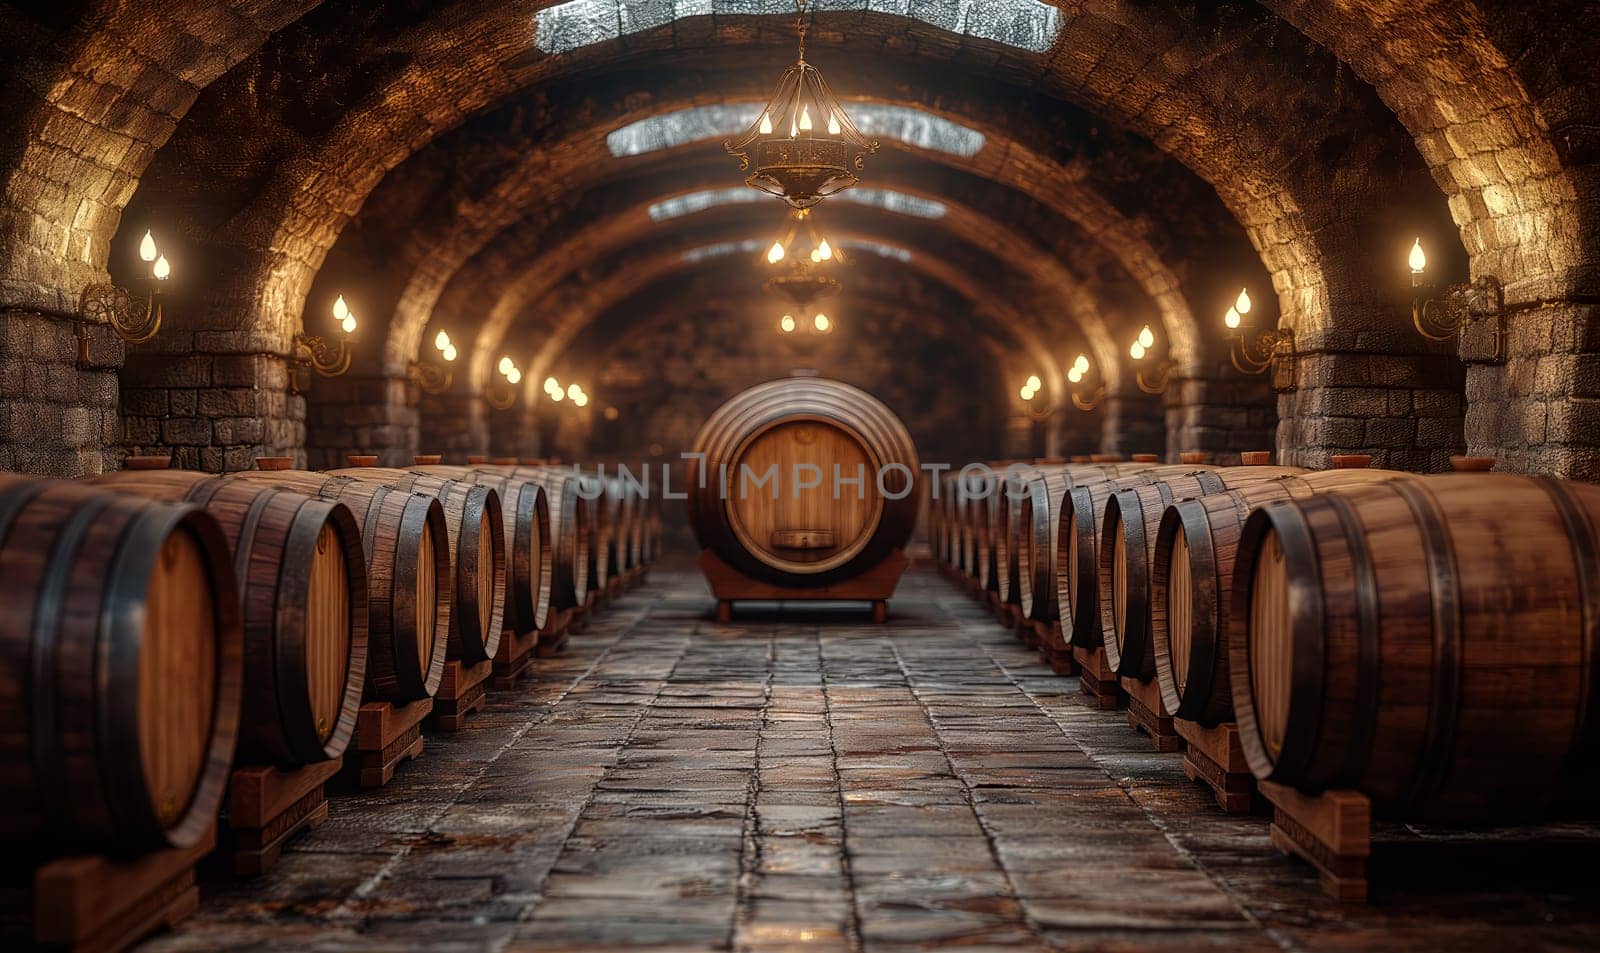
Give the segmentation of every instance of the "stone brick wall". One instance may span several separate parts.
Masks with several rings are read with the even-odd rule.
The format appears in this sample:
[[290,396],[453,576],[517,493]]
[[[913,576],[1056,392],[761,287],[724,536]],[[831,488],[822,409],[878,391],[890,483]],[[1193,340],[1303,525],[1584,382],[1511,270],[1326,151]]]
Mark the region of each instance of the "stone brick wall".
[[489,454],[490,448],[490,414],[514,414],[516,409],[496,413],[478,396],[454,392],[443,395],[421,395],[418,409],[419,419],[417,444],[418,452],[443,455],[447,463],[464,463],[468,456]]
[[1166,421],[1160,398],[1139,393],[1108,395],[1100,406],[1103,428],[1098,452],[1118,454],[1127,457],[1137,453],[1165,454],[1166,446]]
[[310,467],[321,468],[345,466],[348,454],[378,454],[383,465],[409,465],[418,447],[419,412],[409,402],[410,386],[406,378],[364,377],[349,374],[338,378],[312,377],[310,384],[317,397],[310,405],[310,416],[307,422],[307,457]]
[[274,354],[166,354],[137,349],[130,351],[122,381],[123,441],[129,453],[172,453],[174,467],[224,472],[252,469],[258,456],[293,456],[298,466],[307,465],[305,398],[289,393],[289,362]]
[[1164,397],[1166,425],[1166,460],[1177,461],[1182,452],[1199,451],[1208,453],[1208,462],[1221,465],[1237,465],[1240,452],[1276,449],[1277,403],[1264,377],[1245,377],[1234,372],[1211,367],[1212,377],[1190,377],[1172,380]]
[[79,366],[79,347],[75,323],[30,311],[0,310],[0,470],[69,477],[99,473],[118,466],[121,429],[118,411],[117,373],[124,360],[124,344],[104,326],[83,325],[89,336],[86,366]]
[[1498,457],[1501,469],[1525,472],[1540,472],[1581,479],[1600,480],[1600,306],[1561,305],[1516,312],[1509,318],[1505,365],[1473,364],[1467,370],[1467,396],[1466,439],[1472,454]]

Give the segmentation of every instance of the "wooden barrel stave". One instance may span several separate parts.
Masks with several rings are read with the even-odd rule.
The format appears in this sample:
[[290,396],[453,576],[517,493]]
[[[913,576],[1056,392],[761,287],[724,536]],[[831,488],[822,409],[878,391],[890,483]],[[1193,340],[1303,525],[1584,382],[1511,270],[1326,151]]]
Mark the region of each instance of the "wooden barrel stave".
[[[700,545],[746,576],[777,585],[800,588],[818,587],[855,576],[878,564],[910,540],[920,506],[919,462],[913,445],[901,422],[874,397],[845,384],[819,378],[795,378],[765,383],[735,396],[710,416],[693,443],[703,460],[691,467],[687,484],[689,518]],[[797,500],[790,507],[768,507],[771,521],[839,519],[852,538],[779,556],[777,544],[742,538],[734,516],[745,452],[770,435],[781,448],[784,439],[801,439],[803,432],[783,433],[810,422],[828,432],[810,436],[838,441],[852,456],[860,456],[865,482],[853,508],[833,499],[828,514],[807,512],[812,500]],[[885,494],[876,489],[876,475],[891,465],[905,467],[909,480],[897,474]],[[734,485],[726,501],[716,487],[723,472]],[[793,473],[780,473],[779,480],[788,481]],[[823,473],[825,487],[834,475]],[[898,500],[889,497],[905,489]]]
[[193,846],[207,833],[220,804],[237,737],[241,692],[242,636],[236,580],[220,526],[199,507],[146,500],[79,484],[0,476],[0,576],[15,598],[0,622],[0,711],[12,729],[0,735],[0,836],[20,849],[56,853],[71,847],[117,852]]
[[366,677],[363,696],[367,700],[405,704],[435,695],[442,677],[452,617],[451,553],[444,509],[438,500],[377,483],[328,474],[289,470],[245,471],[228,475],[227,479],[287,487],[320,499],[347,504],[360,527],[366,566],[369,616]]
[[1312,791],[1345,786],[1364,792],[1380,815],[1455,822],[1495,821],[1540,814],[1563,795],[1576,772],[1590,774],[1598,724],[1594,700],[1600,612],[1600,487],[1540,477],[1469,475],[1396,480],[1271,503],[1254,511],[1244,526],[1233,583],[1234,610],[1227,633],[1235,710],[1245,754],[1257,776]]
[[345,504],[318,500],[286,487],[248,484],[192,471],[125,471],[89,481],[118,492],[203,506],[219,522],[230,549],[240,584],[244,635],[244,698],[238,752],[240,762],[292,768],[341,756],[352,737],[365,679],[368,620],[367,573],[359,526]]
[[418,466],[416,470],[435,476],[471,483],[481,483],[493,487],[500,497],[506,545],[507,594],[505,602],[506,627],[523,635],[543,629],[548,619],[552,566],[549,498],[539,482],[481,465],[466,467],[444,466]]
[[480,468],[484,471],[532,481],[542,488],[548,501],[551,570],[549,606],[558,612],[582,606],[590,589],[593,540],[590,524],[590,505],[580,494],[576,479],[571,468],[496,464]]
[[[1150,640],[1164,705],[1179,717],[1211,727],[1233,719],[1226,632],[1231,611],[1231,588],[1237,545],[1244,522],[1253,508],[1280,499],[1298,499],[1328,490],[1414,476],[1397,470],[1342,469],[1296,475],[1257,483],[1201,499],[1176,502],[1163,514],[1150,564],[1151,622]],[[1175,605],[1170,583],[1175,576],[1185,581],[1183,606]],[[1171,627],[1175,614],[1188,621],[1180,634]]]
[[1306,473],[1302,467],[1244,466],[1198,470],[1116,490],[1106,501],[1100,527],[1097,554],[1098,601],[1101,613],[1101,636],[1110,668],[1120,676],[1148,681],[1156,676],[1156,661],[1150,638],[1152,605],[1151,569],[1160,521],[1167,507],[1177,502],[1210,496],[1233,489]]

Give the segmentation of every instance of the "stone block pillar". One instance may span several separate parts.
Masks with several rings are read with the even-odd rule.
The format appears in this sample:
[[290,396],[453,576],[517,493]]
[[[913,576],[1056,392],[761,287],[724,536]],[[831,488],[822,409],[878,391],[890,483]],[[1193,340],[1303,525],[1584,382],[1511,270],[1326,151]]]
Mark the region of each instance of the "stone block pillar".
[[81,325],[88,333],[87,360],[80,363],[76,321],[34,311],[0,309],[0,470],[60,477],[76,477],[118,468],[120,455],[117,451],[122,432],[118,403],[118,373],[126,356],[123,342],[105,326]]
[[384,466],[409,466],[418,450],[418,410],[409,403],[410,383],[403,377],[349,375],[336,378],[311,377],[309,387],[313,392],[307,430],[308,464],[317,469],[346,466],[348,454],[375,454]]

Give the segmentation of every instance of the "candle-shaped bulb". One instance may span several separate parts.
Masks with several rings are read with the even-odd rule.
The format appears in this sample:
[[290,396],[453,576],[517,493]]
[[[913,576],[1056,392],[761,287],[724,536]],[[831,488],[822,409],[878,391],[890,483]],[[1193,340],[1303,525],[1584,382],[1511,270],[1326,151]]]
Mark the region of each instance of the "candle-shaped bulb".
[[828,241],[824,238],[818,248],[819,261],[827,261],[833,259],[833,250]]
[[1139,341],[1137,340],[1131,345],[1129,353],[1131,358],[1136,361],[1141,360],[1145,357],[1147,348]]
[[1225,324],[1228,329],[1233,330],[1237,330],[1241,324],[1241,316],[1236,307],[1230,307],[1225,316]]
[[837,136],[841,134],[842,128],[838,119],[837,115],[830,113],[828,127],[828,133],[832,136]]
[[1253,302],[1249,294],[1247,289],[1242,289],[1235,303],[1234,307],[1240,315],[1245,315],[1249,314],[1253,306]]
[[1413,275],[1419,275],[1423,273],[1427,264],[1427,257],[1422,247],[1419,236],[1415,242],[1410,252],[1408,262]]
[[809,104],[802,106],[802,110],[798,122],[798,127],[800,131],[810,133],[813,129],[813,121],[809,109]]
[[1036,375],[1031,375],[1027,380],[1026,385],[1028,389],[1036,391],[1042,387],[1042,380]]
[[792,333],[796,328],[796,322],[792,315],[784,314],[780,321],[780,328],[783,333]]
[[342,321],[350,314],[350,310],[342,294],[337,297],[332,309],[333,317],[338,321]]
[[574,399],[574,403],[581,408],[587,406],[589,399],[586,394],[581,393]]
[[509,384],[514,385],[519,384],[522,379],[522,374],[520,370],[513,366],[510,371],[506,376]]
[[827,333],[832,329],[831,321],[827,315],[819,312],[813,319],[813,323],[814,327],[818,332]]
[[565,398],[564,392],[559,389],[551,391],[549,395],[552,401],[557,403],[562,402]]
[[347,334],[353,334],[357,327],[357,321],[354,313],[347,313],[340,323],[342,330]]
[[453,344],[447,343],[442,350],[443,359],[447,362],[454,362],[458,355],[457,350]]
[[1138,336],[1138,342],[1143,348],[1148,349],[1154,346],[1155,340],[1153,332],[1149,326],[1145,326],[1141,330]]
[[819,264],[823,261],[823,257],[821,253],[820,249],[813,249],[809,256],[811,261],[815,264]]
[[1081,382],[1085,373],[1075,366],[1068,371],[1067,378],[1070,382],[1076,384]]
[[451,341],[446,330],[441,330],[436,336],[434,341],[436,349],[443,351],[450,347]]
[[1076,357],[1073,367],[1079,372],[1080,376],[1087,373],[1090,367],[1090,362],[1085,354],[1081,354]]
[[152,274],[157,280],[164,281],[169,279],[171,274],[171,267],[166,257],[162,255],[157,257],[152,267]]
[[567,396],[570,398],[575,398],[582,392],[581,388],[578,384],[574,383],[567,388]]
[[786,251],[781,241],[777,241],[772,245],[767,254],[767,261],[771,264],[776,264],[783,260],[786,254]]
[[773,131],[773,126],[770,114],[764,112],[761,118],[759,129],[760,135],[771,135]]
[[1035,392],[1029,388],[1025,386],[1018,392],[1023,401],[1032,401]]
[[158,255],[157,247],[152,233],[148,231],[142,239],[139,246],[139,254],[142,260],[146,262],[154,262]]

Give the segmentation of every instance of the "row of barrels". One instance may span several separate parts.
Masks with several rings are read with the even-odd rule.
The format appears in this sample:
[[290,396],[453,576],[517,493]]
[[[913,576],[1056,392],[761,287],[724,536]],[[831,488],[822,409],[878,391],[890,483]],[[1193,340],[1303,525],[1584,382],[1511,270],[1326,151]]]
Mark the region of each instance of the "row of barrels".
[[352,458],[352,467],[328,472],[292,471],[283,460],[262,460],[259,470],[224,475],[166,470],[166,460],[130,460],[130,469],[76,482],[0,475],[0,581],[13,607],[0,617],[0,703],[6,715],[0,735],[0,825],[9,844],[39,857],[71,849],[125,854],[198,843],[216,818],[231,767],[247,764],[292,769],[340,758],[350,746],[363,702],[406,704],[434,696],[448,659],[474,666],[495,658],[506,632],[528,637],[594,605],[649,565],[659,542],[659,515],[637,487],[559,467],[499,461],[447,467],[428,457],[409,468],[379,468],[371,458]]
[[[1360,790],[1381,814],[1409,819],[1474,822],[1548,814],[1585,787],[1600,729],[1600,486],[1546,477],[1471,472],[1429,476],[1369,468],[1361,457],[1326,472],[1268,465],[1262,453],[1238,467],[1112,460],[995,465],[992,493],[975,474],[945,479],[931,519],[934,553],[946,570],[1042,635],[1045,650],[1098,650],[1117,677],[1157,683],[1164,713],[1208,727],[1234,722],[1253,775],[1312,794],[1335,789]],[[1462,459],[1457,469],[1487,469],[1488,461]]]

